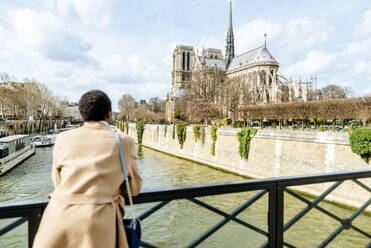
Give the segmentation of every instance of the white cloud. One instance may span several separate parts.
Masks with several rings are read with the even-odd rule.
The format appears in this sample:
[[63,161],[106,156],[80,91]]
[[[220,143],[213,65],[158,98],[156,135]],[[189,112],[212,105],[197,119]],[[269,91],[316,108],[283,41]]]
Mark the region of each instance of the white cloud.
[[370,10],[366,10],[363,14],[363,19],[362,23],[358,25],[357,30],[358,33],[363,34],[371,34],[371,8]]
[[86,62],[91,59],[88,54],[92,47],[91,44],[85,41],[75,32],[67,27],[63,21],[49,11],[39,12],[29,9],[24,9],[22,10],[10,11],[9,14],[13,24],[15,33],[18,39],[19,44],[26,46],[30,49],[36,49],[44,57],[56,61],[69,62],[80,61],[82,60]]
[[332,27],[322,20],[313,20],[307,17],[289,20],[283,24],[279,21],[271,20],[257,19],[236,28],[235,43],[239,53],[247,51],[262,45],[264,44],[264,34],[267,33],[267,39],[268,47],[274,46],[280,51],[285,51],[285,54],[291,53],[295,53],[304,49],[309,48],[316,44],[326,41],[329,33],[332,29]]
[[332,30],[332,27],[328,25],[325,21],[321,20],[312,20],[307,17],[290,20],[285,24],[284,33],[283,31],[282,39],[280,36],[280,42],[282,46],[286,46],[292,51],[296,51],[300,49],[307,48],[319,43],[327,40],[329,32]]
[[363,96],[371,96],[371,88],[366,89],[362,90],[360,95]]
[[288,75],[301,75],[307,77],[311,74],[320,72],[326,68],[333,62],[337,55],[334,53],[330,53],[314,50],[312,50],[307,53],[305,60],[301,61],[298,62],[283,69],[284,72]]
[[58,0],[57,5],[59,10],[62,15],[67,16],[72,16],[77,15],[84,25],[90,25],[95,26],[101,28],[105,27],[112,23],[113,19],[113,14],[115,6],[117,0]]
[[362,61],[359,61],[354,65],[355,66],[346,72],[355,77],[356,77],[368,80],[371,80],[371,60],[367,61],[366,61],[360,60]]
[[235,42],[238,53],[242,53],[262,45],[264,44],[264,35],[265,33],[269,35],[268,38],[273,39],[281,34],[282,30],[282,26],[277,22],[269,21],[262,19],[257,19],[245,24],[240,26],[236,28],[235,35]]
[[341,53],[345,56],[364,55],[371,55],[371,38],[367,38],[367,39],[349,43],[346,47]]

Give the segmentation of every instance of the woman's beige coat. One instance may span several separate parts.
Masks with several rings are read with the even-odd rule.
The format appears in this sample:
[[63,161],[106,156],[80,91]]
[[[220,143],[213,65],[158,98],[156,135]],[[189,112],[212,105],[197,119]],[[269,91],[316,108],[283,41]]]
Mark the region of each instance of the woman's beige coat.
[[[122,217],[124,204],[123,197],[119,195],[120,186],[123,182],[124,178],[120,160],[118,147],[114,133],[105,122],[86,122],[85,126],[59,134],[54,145],[53,158],[52,179],[56,190],[51,194],[51,199],[43,215],[41,223],[33,245],[34,248],[101,248],[128,247],[122,223]],[[137,195],[141,187],[141,178],[138,171],[134,140],[120,132],[122,149],[127,168],[132,195]]]

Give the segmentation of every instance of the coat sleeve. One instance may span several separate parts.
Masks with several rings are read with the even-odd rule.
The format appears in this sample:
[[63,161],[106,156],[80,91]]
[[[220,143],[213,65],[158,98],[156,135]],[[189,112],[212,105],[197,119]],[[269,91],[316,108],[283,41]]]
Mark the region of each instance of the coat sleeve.
[[[130,137],[126,136],[123,141],[122,145],[124,156],[125,163],[126,163],[129,180],[130,187],[132,195],[133,196],[138,195],[140,191],[142,184],[142,179],[139,173],[138,167],[137,164],[137,159],[135,145],[135,140]],[[125,196],[126,194],[126,188],[122,187],[124,191]]]
[[53,157],[52,174],[52,179],[55,189],[60,183],[60,169],[57,157],[58,145],[58,138],[57,138],[54,145],[53,150]]

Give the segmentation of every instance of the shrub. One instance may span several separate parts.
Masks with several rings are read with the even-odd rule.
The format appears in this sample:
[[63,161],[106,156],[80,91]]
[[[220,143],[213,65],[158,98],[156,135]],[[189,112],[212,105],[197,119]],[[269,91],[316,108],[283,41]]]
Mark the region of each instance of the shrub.
[[320,132],[324,132],[323,124],[321,122],[320,131]]
[[182,121],[180,122],[176,125],[177,131],[178,142],[179,142],[181,148],[183,148],[183,145],[186,139],[186,131],[188,124],[187,122]]
[[137,139],[139,144],[142,144],[143,134],[145,127],[145,121],[143,120],[139,121],[136,124],[137,135]]
[[211,151],[211,155],[215,156],[215,145],[217,138],[217,130],[219,128],[215,125],[211,127],[211,136],[213,143],[212,141]]
[[350,124],[348,131],[349,135],[351,135],[351,134],[354,130],[353,124],[351,122],[351,126]]
[[173,118],[174,117],[176,119],[181,120],[182,118],[182,114],[180,110],[179,110],[175,111]]
[[258,129],[252,128],[244,128],[239,132],[237,133],[237,137],[240,144],[239,147],[239,152],[241,157],[247,159],[248,159],[249,149],[251,137],[256,134],[257,130]]
[[371,156],[371,128],[359,128],[350,134],[349,141],[350,139],[350,145],[353,152],[360,155],[363,160],[367,163],[368,163],[368,161]]
[[201,125],[197,124],[196,125],[192,125],[194,126],[192,127],[194,140],[197,142],[197,141],[200,137],[200,133]]

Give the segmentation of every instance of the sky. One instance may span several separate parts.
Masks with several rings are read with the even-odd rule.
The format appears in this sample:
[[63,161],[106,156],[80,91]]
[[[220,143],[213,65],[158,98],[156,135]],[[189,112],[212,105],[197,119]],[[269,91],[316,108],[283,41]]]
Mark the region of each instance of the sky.
[[[34,0],[30,1],[12,0],[1,0],[0,5],[0,73],[5,72],[20,80],[27,78],[34,79],[45,84],[59,97],[75,101],[85,92],[92,89],[101,89],[110,96],[115,111],[119,99],[122,94],[131,94],[138,100],[158,96],[164,100],[171,87],[172,53],[177,44],[190,45],[200,50],[204,47],[218,48],[225,52],[225,38],[228,24],[229,0]],[[356,96],[371,94],[371,0],[319,0],[303,1],[233,0],[233,23],[235,38],[235,52],[240,54],[264,44],[264,33],[267,33],[267,47],[280,64],[279,71],[289,78],[305,80],[314,74],[318,76],[318,88],[330,84],[352,87]]]

